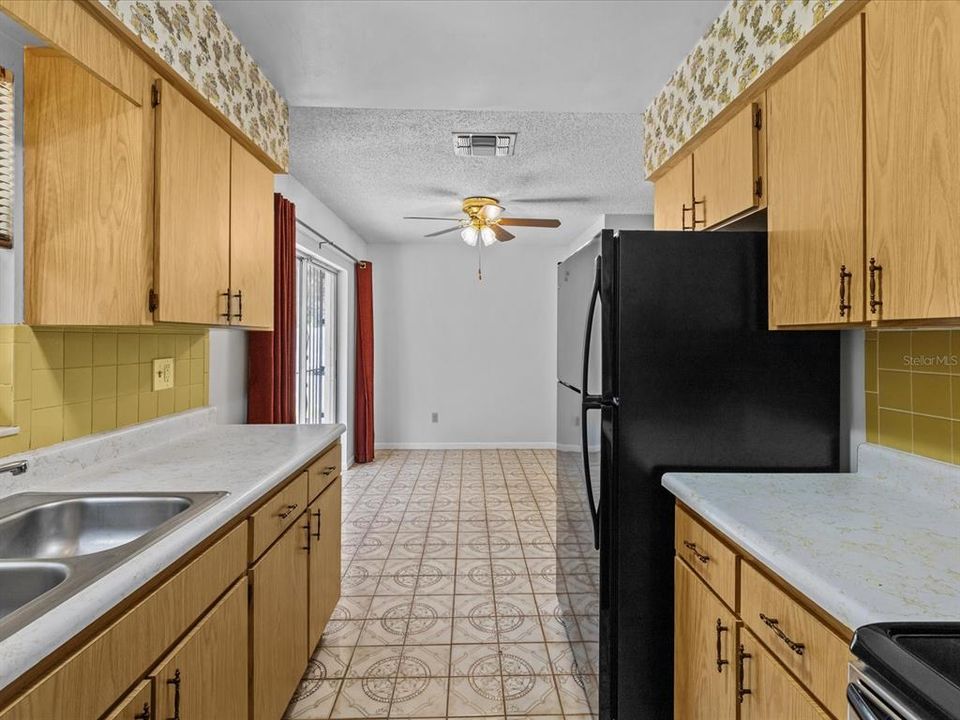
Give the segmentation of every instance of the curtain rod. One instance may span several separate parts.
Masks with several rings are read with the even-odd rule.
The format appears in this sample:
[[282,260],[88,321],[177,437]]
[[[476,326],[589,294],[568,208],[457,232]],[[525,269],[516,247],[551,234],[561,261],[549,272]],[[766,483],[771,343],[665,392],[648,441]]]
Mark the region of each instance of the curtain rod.
[[326,244],[331,246],[343,255],[354,261],[362,267],[366,267],[366,262],[358,259],[353,255],[342,248],[305,222],[298,218],[296,218],[296,223],[308,230],[320,239],[320,247]]

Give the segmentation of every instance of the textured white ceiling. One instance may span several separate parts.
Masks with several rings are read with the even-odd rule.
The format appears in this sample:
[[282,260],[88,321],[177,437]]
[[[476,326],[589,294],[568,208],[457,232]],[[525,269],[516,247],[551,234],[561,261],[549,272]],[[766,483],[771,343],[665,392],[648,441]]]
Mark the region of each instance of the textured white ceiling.
[[[488,194],[501,200],[510,215],[521,217],[557,217],[563,225],[558,230],[516,228],[517,241],[568,243],[603,213],[639,213],[652,211],[652,196],[643,188],[642,143],[637,114],[535,113],[327,108],[291,108],[291,173],[370,243],[417,239],[446,225],[438,222],[400,220],[405,215],[456,216],[463,196]],[[516,155],[502,158],[454,156],[452,131],[517,131]],[[459,243],[454,232],[438,240]]]
[[728,0],[552,1],[362,1],[214,0],[216,8],[292,106],[358,107],[586,112],[642,112],[722,9]]
[[[404,215],[455,214],[464,195],[488,194],[500,198],[512,215],[560,218],[560,230],[524,229],[516,233],[519,241],[569,243],[603,214],[652,212],[652,188],[643,181],[641,113],[728,0],[548,1],[485,2],[214,0],[214,4],[291,104],[291,173],[370,243],[419,238],[443,224],[399,220]],[[519,131],[516,156],[504,159],[455,157],[452,150],[451,131]],[[529,198],[554,198],[543,202],[517,202]],[[439,241],[459,242],[452,233]]]

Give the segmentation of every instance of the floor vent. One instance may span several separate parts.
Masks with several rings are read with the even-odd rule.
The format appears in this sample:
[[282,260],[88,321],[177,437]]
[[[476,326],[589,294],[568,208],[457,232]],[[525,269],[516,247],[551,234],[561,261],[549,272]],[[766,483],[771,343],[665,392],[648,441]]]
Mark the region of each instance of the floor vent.
[[455,154],[461,156],[501,157],[514,155],[517,133],[474,133],[454,132],[454,146]]

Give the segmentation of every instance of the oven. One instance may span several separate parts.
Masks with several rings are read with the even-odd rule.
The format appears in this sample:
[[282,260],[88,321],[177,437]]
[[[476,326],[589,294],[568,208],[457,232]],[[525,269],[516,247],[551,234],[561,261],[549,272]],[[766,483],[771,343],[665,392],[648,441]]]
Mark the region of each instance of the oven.
[[872,672],[864,663],[858,661],[849,665],[847,693],[848,707],[847,720],[928,720],[929,716],[911,707],[911,704],[886,681],[876,673]]

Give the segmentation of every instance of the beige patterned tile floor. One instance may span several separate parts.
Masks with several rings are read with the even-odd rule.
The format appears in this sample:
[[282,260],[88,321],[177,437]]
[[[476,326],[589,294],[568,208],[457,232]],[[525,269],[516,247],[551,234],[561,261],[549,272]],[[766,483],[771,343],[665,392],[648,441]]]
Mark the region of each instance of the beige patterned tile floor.
[[555,592],[555,457],[552,451],[541,450],[381,451],[375,461],[343,473],[343,595],[286,713],[288,719],[383,718],[482,720],[531,717],[539,720],[590,719],[580,676],[560,619]]

